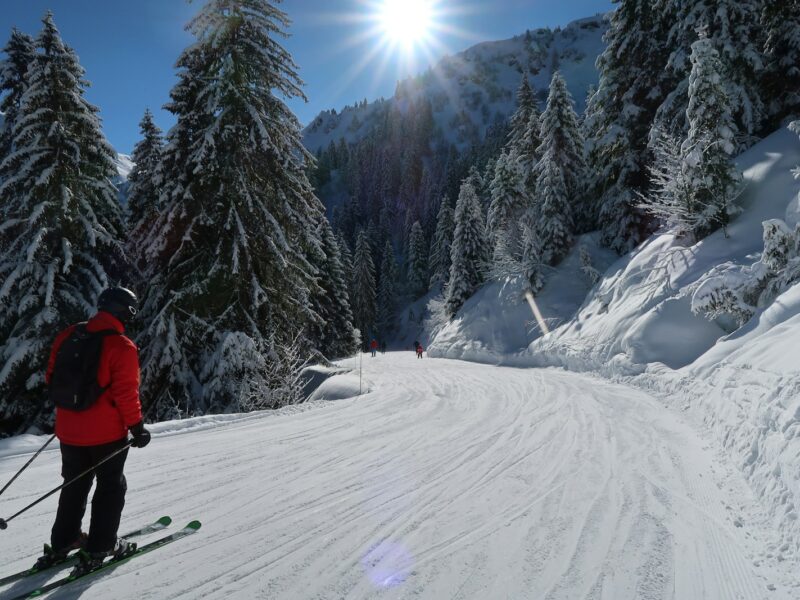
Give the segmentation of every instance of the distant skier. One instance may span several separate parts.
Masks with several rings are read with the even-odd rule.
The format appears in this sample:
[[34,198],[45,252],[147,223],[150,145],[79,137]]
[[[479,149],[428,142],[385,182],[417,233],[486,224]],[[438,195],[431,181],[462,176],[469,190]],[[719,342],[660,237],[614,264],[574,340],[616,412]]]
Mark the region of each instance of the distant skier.
[[[125,325],[136,314],[138,301],[134,293],[124,287],[105,289],[98,299],[98,312],[88,322],[71,326],[57,336],[52,347],[46,375],[50,398],[56,406],[55,432],[60,441],[62,461],[61,475],[66,483],[128,444],[128,432],[133,435],[131,446],[143,448],[150,442],[150,434],[144,426],[139,395],[139,367],[137,346],[124,334]],[[56,518],[51,533],[51,542],[35,565],[42,568],[61,561],[72,549],[80,549],[80,560],[73,573],[81,574],[98,568],[106,557],[123,555],[132,550],[128,543],[117,538],[127,487],[123,471],[127,455],[127,448],[89,473],[61,490]],[[96,475],[97,485],[92,499],[91,520],[88,536],[80,531],[90,489]]]
[[375,357],[378,349],[378,343],[376,339],[373,339],[370,344],[370,348],[372,357]]
[[414,347],[414,351],[416,352],[420,345],[419,341],[414,341],[413,346]]
[[381,353],[385,355],[387,347],[387,345],[385,341],[382,341],[381,344]]
[[417,345],[416,350],[416,355],[418,359],[422,359],[423,357],[424,347],[423,349],[422,345]]

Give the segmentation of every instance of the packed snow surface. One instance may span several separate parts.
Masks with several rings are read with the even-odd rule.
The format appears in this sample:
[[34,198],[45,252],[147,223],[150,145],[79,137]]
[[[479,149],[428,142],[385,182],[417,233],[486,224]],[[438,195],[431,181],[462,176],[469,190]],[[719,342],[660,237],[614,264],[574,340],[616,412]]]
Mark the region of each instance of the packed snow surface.
[[[370,393],[333,402],[315,402],[281,411],[204,420],[201,428],[160,424],[149,448],[131,451],[127,469],[129,489],[122,529],[170,514],[176,528],[194,517],[204,522],[196,535],[74,586],[65,597],[132,599],[261,598],[416,598],[637,599],[796,599],[799,588],[789,588],[793,577],[768,557],[770,540],[740,474],[712,451],[690,425],[644,392],[558,370],[505,368],[446,360],[416,359],[410,351],[363,359],[363,380]],[[46,541],[57,501],[51,498],[0,531],[0,574],[28,567],[41,542]],[[47,450],[0,500],[0,514],[6,517],[58,482],[59,454]],[[30,453],[31,438],[5,441],[6,457],[0,463],[0,481],[5,481],[30,455],[10,452],[15,444]],[[0,597],[25,591],[31,580],[0,591]]]

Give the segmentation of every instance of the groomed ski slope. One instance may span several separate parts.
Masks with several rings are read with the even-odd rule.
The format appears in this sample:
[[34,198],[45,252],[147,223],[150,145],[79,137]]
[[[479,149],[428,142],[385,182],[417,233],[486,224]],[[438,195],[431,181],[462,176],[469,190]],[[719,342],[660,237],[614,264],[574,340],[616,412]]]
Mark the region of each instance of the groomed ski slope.
[[[756,513],[745,485],[679,416],[640,391],[561,371],[501,368],[447,360],[415,359],[410,351],[363,359],[365,396],[333,402],[315,402],[302,407],[157,435],[148,449],[131,451],[127,470],[129,490],[122,529],[170,513],[177,528],[195,517],[203,521],[202,531],[191,537],[52,596],[58,598],[173,599],[222,598],[336,599],[340,598],[523,599],[779,599],[797,597],[767,555],[768,533],[752,521]],[[51,498],[0,533],[0,574],[28,567],[39,544],[47,537],[56,502]],[[6,516],[58,482],[58,451],[47,451],[0,500],[0,513]],[[0,481],[4,482],[28,457],[24,455],[0,459]],[[0,590],[0,598],[22,592],[30,582]]]

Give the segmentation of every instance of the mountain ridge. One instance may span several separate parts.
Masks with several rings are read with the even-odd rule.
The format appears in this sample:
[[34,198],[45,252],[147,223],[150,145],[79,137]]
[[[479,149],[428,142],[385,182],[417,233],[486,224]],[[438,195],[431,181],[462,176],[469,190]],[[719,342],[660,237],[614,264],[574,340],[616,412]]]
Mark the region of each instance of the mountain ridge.
[[493,123],[507,120],[515,108],[515,94],[523,74],[527,75],[541,104],[546,99],[548,86],[554,70],[559,70],[565,78],[579,113],[584,110],[587,91],[599,80],[594,61],[604,49],[603,37],[608,28],[607,14],[601,14],[573,21],[563,28],[542,28],[530,30],[508,39],[484,41],[456,54],[446,56],[422,73],[399,82],[394,95],[389,99],[379,98],[371,102],[360,102],[340,110],[332,109],[320,112],[303,131],[303,142],[308,150],[315,153],[342,138],[353,144],[368,135],[371,127],[385,110],[395,105],[402,111],[409,101],[429,100],[433,108],[435,125],[450,142],[463,149],[483,137]]

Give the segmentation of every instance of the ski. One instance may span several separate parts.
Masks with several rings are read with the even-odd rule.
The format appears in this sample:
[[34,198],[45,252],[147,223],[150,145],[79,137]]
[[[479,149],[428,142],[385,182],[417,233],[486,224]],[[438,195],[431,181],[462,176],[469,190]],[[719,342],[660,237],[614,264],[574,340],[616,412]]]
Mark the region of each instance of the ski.
[[163,537],[137,548],[134,552],[120,558],[108,560],[99,568],[85,574],[77,576],[68,576],[57,580],[47,584],[34,590],[12,598],[11,600],[23,600],[29,598],[37,598],[53,590],[74,582],[82,580],[117,566],[137,557],[150,552],[168,544],[192,534],[199,530],[202,524],[196,520],[189,523],[182,529],[172,534]]
[[[4,586],[21,579],[74,564],[77,560],[77,551],[67,556],[64,560],[42,569],[30,568],[25,570],[0,579],[0,586]],[[165,516],[143,527],[126,533],[120,536],[125,539],[128,539],[140,537],[163,530],[170,525],[172,521],[169,516]]]

